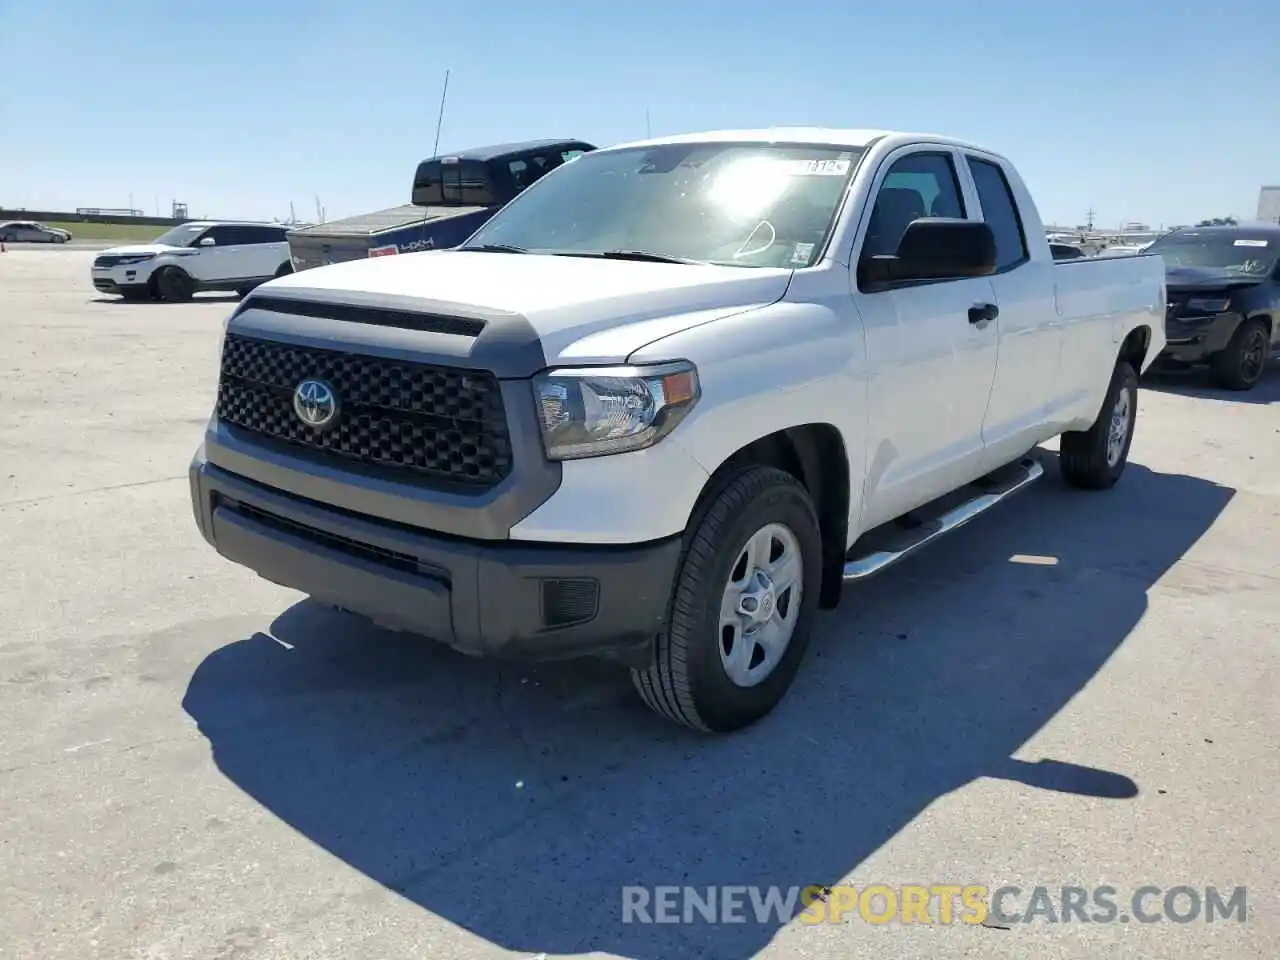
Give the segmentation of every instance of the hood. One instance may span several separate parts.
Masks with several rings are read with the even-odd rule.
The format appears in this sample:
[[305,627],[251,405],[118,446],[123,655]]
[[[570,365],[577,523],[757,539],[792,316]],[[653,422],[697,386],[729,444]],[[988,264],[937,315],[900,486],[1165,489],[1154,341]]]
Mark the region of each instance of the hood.
[[1166,271],[1166,284],[1170,291],[1220,290],[1225,288],[1254,286],[1262,281],[1262,277],[1245,277],[1238,273],[1217,268],[1183,267],[1168,267]]
[[427,313],[486,318],[487,322],[501,323],[504,316],[525,320],[538,336],[547,363],[619,363],[637,349],[672,333],[735,313],[775,303],[786,293],[792,270],[670,264],[531,254],[484,253],[444,250],[344,262],[288,275],[258,288],[261,294],[364,306],[395,305]]
[[151,243],[149,244],[137,244],[112,247],[100,252],[101,255],[114,256],[124,256],[144,254],[160,254],[180,248],[169,245]]

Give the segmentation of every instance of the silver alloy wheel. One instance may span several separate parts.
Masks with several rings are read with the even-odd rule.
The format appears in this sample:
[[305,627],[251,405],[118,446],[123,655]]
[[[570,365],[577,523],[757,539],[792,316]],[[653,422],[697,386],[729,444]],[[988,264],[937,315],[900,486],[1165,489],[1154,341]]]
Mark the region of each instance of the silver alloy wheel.
[[784,655],[793,635],[800,614],[804,567],[798,539],[786,525],[771,522],[751,536],[740,550],[723,593],[719,621],[719,647],[722,664],[730,681],[742,688],[754,687],[769,677]]
[[1106,453],[1108,465],[1113,467],[1117,465],[1123,453],[1126,440],[1130,430],[1132,405],[1131,400],[1131,392],[1127,389],[1122,389],[1114,405],[1108,431],[1107,449]]

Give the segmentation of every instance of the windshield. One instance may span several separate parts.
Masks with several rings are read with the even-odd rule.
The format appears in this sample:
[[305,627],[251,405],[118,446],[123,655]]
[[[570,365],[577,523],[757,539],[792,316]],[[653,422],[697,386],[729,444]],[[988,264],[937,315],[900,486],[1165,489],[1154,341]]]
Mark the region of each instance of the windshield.
[[587,153],[546,175],[491,218],[463,247],[512,247],[529,252],[589,256],[621,251],[663,258],[749,267],[807,267],[817,261],[862,151],[842,146],[723,143],[671,144]]
[[1162,255],[1167,267],[1183,267],[1217,269],[1245,276],[1265,276],[1276,266],[1279,237],[1246,236],[1236,232],[1195,233],[1187,232],[1167,236],[1156,241],[1146,248],[1145,253]]
[[155,239],[152,243],[178,247],[187,245],[206,230],[207,226],[191,224],[183,224],[170,229]]

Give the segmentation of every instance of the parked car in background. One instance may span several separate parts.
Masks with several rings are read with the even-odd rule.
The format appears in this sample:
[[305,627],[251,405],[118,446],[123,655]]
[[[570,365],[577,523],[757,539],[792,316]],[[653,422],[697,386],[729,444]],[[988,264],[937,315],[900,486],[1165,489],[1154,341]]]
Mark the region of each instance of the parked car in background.
[[599,149],[559,168],[511,201],[459,248],[341,264],[275,280],[248,296],[227,321],[216,405],[190,469],[193,512],[203,536],[225,557],[328,603],[473,653],[542,660],[594,654],[627,663],[640,696],[661,716],[704,731],[729,732],[761,718],[781,700],[798,671],[818,609],[835,607],[844,581],[860,581],[966,522],[1043,475],[1035,445],[1060,436],[1059,470],[1071,486],[1108,489],[1123,474],[1137,414],[1137,378],[1163,346],[1164,270],[1157,257],[1053,262],[1035,204],[1010,161],[977,145],[943,137],[874,131],[784,128],[695,134]]
[[425,160],[416,167],[409,204],[335,221],[296,228],[288,234],[295,271],[350,260],[453,247],[466,239],[504,204],[546,174],[575,157],[595,149],[593,145],[582,140],[548,139],[475,148]]
[[1049,243],[1049,246],[1052,257],[1055,261],[1078,259],[1086,255],[1082,249],[1076,245],[1053,241]]
[[119,295],[127,299],[158,299],[171,302],[186,301],[200,291],[234,291],[244,295],[260,283],[292,272],[285,226],[267,223],[194,221],[175,226],[150,243],[115,247],[102,252],[95,258],[91,269],[92,283],[99,292]]
[[1163,366],[1207,364],[1219,386],[1233,390],[1250,390],[1259,382],[1280,338],[1280,224],[1255,224],[1186,228],[1156,239],[1145,252],[1164,258],[1168,294],[1166,314],[1166,347],[1160,358]]
[[8,221],[0,223],[0,241],[7,242],[53,243],[58,244],[65,243],[72,239],[72,234],[65,229],[52,227],[35,221]]

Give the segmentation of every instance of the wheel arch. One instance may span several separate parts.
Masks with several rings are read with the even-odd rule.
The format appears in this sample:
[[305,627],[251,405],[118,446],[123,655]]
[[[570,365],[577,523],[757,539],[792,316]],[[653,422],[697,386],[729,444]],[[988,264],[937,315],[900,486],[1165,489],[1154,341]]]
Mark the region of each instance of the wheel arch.
[[693,513],[695,519],[704,507],[736,475],[753,466],[770,466],[790,474],[804,486],[814,504],[822,537],[822,585],[819,600],[821,609],[833,609],[838,603],[843,583],[843,570],[852,495],[850,462],[845,438],[838,427],[828,422],[810,422],[784,428],[751,441],[726,457],[711,474],[696,501]]
[[1121,343],[1117,358],[1120,361],[1128,362],[1138,374],[1142,373],[1153,357],[1149,355],[1152,345],[1152,329],[1145,324],[1132,328]]
[[1275,318],[1274,309],[1261,309],[1248,315],[1247,319],[1253,320],[1254,319],[1262,321],[1266,325],[1269,338],[1274,341],[1276,333]]

